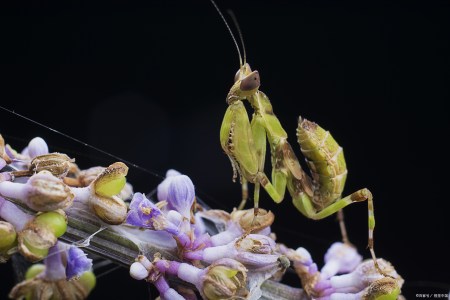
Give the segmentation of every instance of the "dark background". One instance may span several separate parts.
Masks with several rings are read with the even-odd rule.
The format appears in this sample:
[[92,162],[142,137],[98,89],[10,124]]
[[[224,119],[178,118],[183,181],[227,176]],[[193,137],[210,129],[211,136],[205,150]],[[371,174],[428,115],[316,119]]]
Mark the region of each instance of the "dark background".
[[[217,1],[222,10],[232,8],[238,18],[245,38],[249,64],[261,74],[261,88],[271,99],[275,112],[289,135],[289,141],[300,158],[300,152],[295,137],[296,121],[300,114],[330,130],[345,151],[349,173],[345,194],[366,186],[374,193],[376,218],[375,247],[377,255],[391,261],[406,280],[404,294],[412,298],[418,293],[448,293],[449,274],[448,251],[449,226],[448,217],[449,186],[447,141],[449,124],[446,102],[449,98],[449,4],[443,1],[388,3],[337,3],[329,1]],[[229,210],[240,202],[240,186],[231,182],[232,168],[219,143],[219,130],[226,107],[225,98],[239,65],[236,51],[223,23],[210,3],[206,1],[149,1],[138,4],[37,4],[3,8],[0,13],[0,98],[1,105],[132,162],[159,175],[159,177],[131,167],[128,177],[138,191],[146,192],[154,189],[167,169],[174,168],[190,176],[195,183],[198,195],[211,206]],[[260,206],[273,210],[277,217],[273,228],[279,239],[294,248],[301,246],[308,248],[321,267],[326,248],[341,237],[334,216],[317,222],[302,217],[294,208],[288,195],[282,204],[276,206],[263,191]],[[111,163],[115,160],[0,109],[0,131],[8,143],[20,149],[33,137],[41,136],[49,143],[51,150],[65,152],[76,159],[81,167]],[[118,270],[100,278],[92,299],[110,296],[123,299],[132,291],[138,300],[148,298],[145,284],[128,279],[127,270]],[[350,239],[365,257],[369,257],[367,246],[367,204],[353,204],[345,210]],[[1,298],[11,286],[10,266],[1,266]]]

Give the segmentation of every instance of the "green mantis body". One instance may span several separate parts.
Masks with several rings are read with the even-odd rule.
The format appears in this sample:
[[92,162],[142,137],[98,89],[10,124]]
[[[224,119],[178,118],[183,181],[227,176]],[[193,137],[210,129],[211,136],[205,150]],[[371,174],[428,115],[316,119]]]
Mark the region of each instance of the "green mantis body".
[[[273,200],[278,203],[283,200],[286,188],[292,197],[294,206],[306,217],[317,220],[332,215],[351,203],[368,200],[369,225],[369,247],[377,269],[383,274],[378,267],[373,247],[373,232],[375,225],[372,196],[368,189],[362,189],[346,197],[341,198],[347,175],[347,169],[342,149],[328,132],[315,123],[299,118],[297,133],[298,140],[303,154],[311,171],[312,179],[303,171],[287,139],[287,134],[274,114],[271,103],[266,95],[259,90],[260,82],[259,73],[251,70],[248,64],[244,63],[236,75],[235,82],[227,96],[228,107],[222,125],[220,135],[221,146],[230,159],[234,172],[234,179],[239,173],[243,189],[243,200],[240,207],[244,206],[247,196],[247,182],[255,183],[254,196],[255,216],[258,212],[260,185],[264,188]],[[270,146],[272,170],[271,182],[264,172],[267,139]],[[244,99],[249,101],[254,111],[251,123],[243,103]],[[344,241],[347,241],[344,231]]]

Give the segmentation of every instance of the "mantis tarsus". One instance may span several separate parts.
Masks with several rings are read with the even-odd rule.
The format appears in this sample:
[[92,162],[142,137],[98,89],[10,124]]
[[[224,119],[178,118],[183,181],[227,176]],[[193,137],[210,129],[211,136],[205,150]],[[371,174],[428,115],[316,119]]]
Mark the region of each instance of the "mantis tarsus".
[[[240,175],[243,197],[239,208],[243,208],[248,197],[247,182],[254,183],[254,213],[258,214],[260,186],[262,186],[273,200],[278,203],[283,200],[287,188],[293,200],[293,204],[302,214],[311,219],[319,220],[339,212],[344,242],[348,242],[343,221],[341,209],[352,203],[368,200],[368,216],[369,238],[368,245],[377,270],[382,274],[387,276],[378,266],[373,246],[373,232],[375,224],[372,193],[367,189],[363,188],[342,199],[342,195],[347,175],[347,170],[343,151],[328,131],[326,131],[318,125],[305,119],[298,118],[297,136],[301,151],[305,157],[312,176],[310,177],[303,171],[287,139],[287,135],[280,122],[275,115],[268,97],[260,89],[260,77],[258,71],[252,71],[246,60],[245,49],[241,34],[241,40],[244,51],[244,61],[241,57],[239,47],[225,19],[215,3],[211,0],[221,16],[232,36],[239,54],[240,66],[226,100],[228,107],[223,120],[220,132],[220,141],[223,149],[230,159],[234,173],[233,179]],[[264,172],[267,139],[270,147],[272,169],[271,182]],[[247,99],[254,111],[251,122],[243,103]]]

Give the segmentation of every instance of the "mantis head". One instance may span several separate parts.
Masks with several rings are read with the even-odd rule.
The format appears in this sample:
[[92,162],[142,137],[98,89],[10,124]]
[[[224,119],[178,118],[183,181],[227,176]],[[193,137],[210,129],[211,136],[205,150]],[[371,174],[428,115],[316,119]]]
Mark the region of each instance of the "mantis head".
[[227,96],[227,103],[231,105],[234,101],[246,99],[248,97],[256,93],[260,86],[260,78],[258,70],[252,71],[248,63],[244,63],[237,72],[234,79],[234,83],[229,92]]

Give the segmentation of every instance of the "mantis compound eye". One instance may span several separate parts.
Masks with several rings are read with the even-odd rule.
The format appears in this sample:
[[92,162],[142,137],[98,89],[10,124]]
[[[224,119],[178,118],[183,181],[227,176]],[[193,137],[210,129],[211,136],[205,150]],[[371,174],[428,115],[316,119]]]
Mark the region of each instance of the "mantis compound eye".
[[247,74],[251,73],[251,68],[249,64],[247,63],[245,63],[236,73],[234,78],[234,82],[236,82],[240,79],[246,76]]
[[259,73],[258,71],[254,71],[248,75],[243,79],[240,85],[240,89],[243,91],[250,91],[259,88],[260,84],[260,78]]

